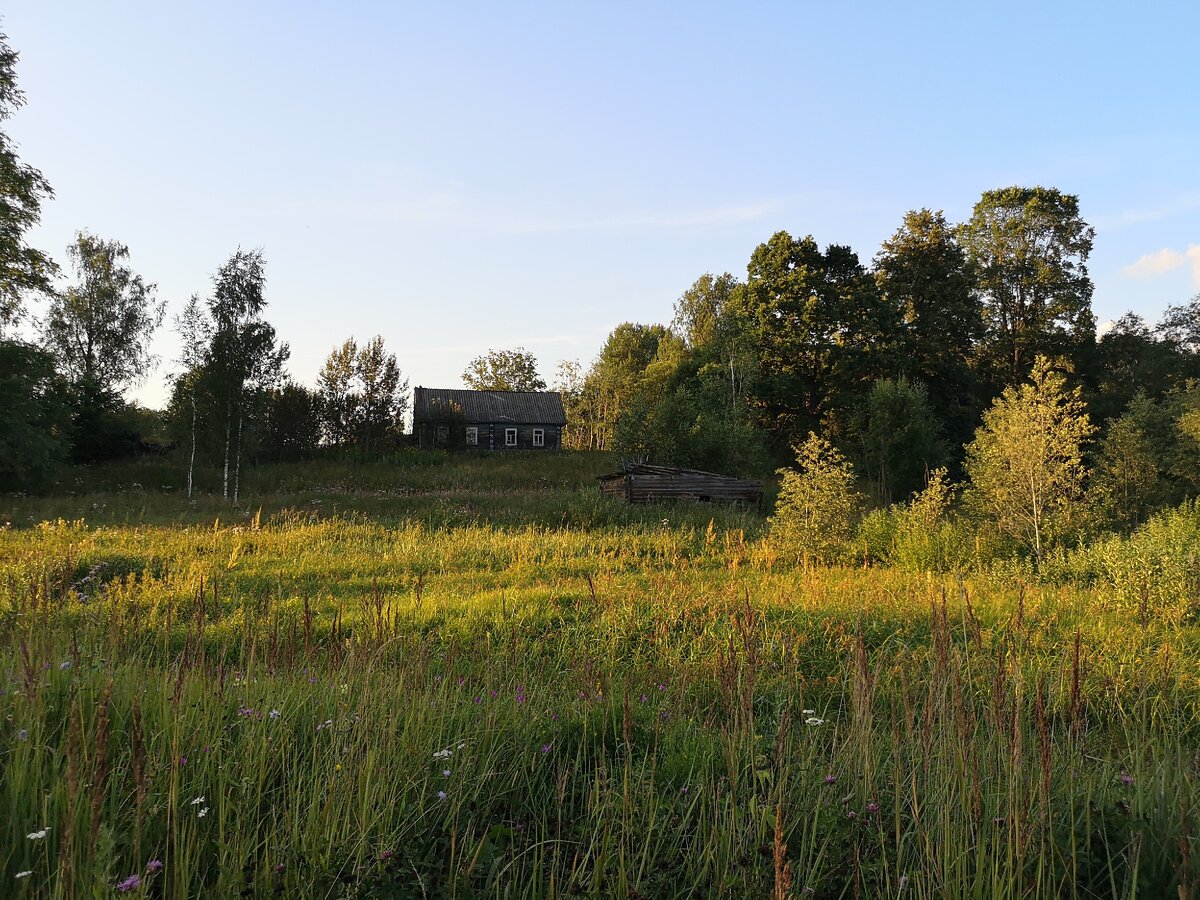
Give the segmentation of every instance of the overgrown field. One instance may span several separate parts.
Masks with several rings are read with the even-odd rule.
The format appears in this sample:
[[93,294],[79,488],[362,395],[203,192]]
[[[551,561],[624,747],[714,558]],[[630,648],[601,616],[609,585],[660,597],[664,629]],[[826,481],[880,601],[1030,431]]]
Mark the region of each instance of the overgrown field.
[[600,500],[588,480],[606,461],[580,458],[449,461],[431,457],[408,467],[324,465],[260,472],[242,507],[162,491],[177,472],[129,468],[86,473],[55,497],[0,500],[0,650],[0,896],[325,897],[1195,897],[1200,883],[1200,673],[1197,626],[1133,613],[1102,577],[1038,582],[1012,574],[935,575],[884,568],[790,568],[761,540],[762,515],[685,507],[630,510]]

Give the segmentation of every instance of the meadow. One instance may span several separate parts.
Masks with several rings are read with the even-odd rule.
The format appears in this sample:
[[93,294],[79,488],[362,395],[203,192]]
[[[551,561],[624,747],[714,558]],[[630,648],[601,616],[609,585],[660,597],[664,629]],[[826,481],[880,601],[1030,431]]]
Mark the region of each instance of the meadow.
[[51,496],[0,499],[0,897],[452,897],[1187,898],[1199,896],[1200,632],[1190,618],[1131,606],[1127,586],[1106,564],[1122,547],[1067,564],[1053,578],[985,560],[940,573],[877,564],[805,569],[782,558],[764,538],[764,512],[693,505],[629,508],[599,496],[592,479],[612,462],[590,454],[461,459],[412,453],[393,461],[329,461],[251,470],[238,508],[213,495],[217,473],[204,471],[195,501],[181,496],[179,471],[162,462],[79,470]]

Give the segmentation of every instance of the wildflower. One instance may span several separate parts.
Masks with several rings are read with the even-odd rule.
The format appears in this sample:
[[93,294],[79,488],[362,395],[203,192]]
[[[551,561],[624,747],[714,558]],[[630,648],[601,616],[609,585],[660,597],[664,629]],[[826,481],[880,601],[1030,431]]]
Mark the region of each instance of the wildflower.
[[327,719],[316,728],[318,732],[324,729],[332,727],[333,724],[332,719]]
[[880,810],[880,806],[873,800],[870,800],[866,806],[867,813],[872,814],[876,813]]
[[16,732],[16,740],[21,742],[28,740],[29,734],[27,729],[22,728]]
[[648,700],[647,694],[643,693],[640,697],[640,702],[645,704]]
[[812,716],[816,714],[814,709],[802,709],[802,715],[807,716]]
[[818,726],[823,725],[825,720],[814,716],[805,719],[805,724],[809,726]]
[[689,787],[685,786],[680,788],[680,793],[683,794],[687,794],[689,791]]
[[20,872],[16,873],[15,878],[18,879],[22,879],[28,877],[32,874],[32,870],[27,870]]
[[140,886],[141,882],[140,876],[136,873],[131,875],[126,879],[117,883],[115,887],[118,892],[129,892],[135,890]]
[[281,712],[277,709],[271,709],[268,716],[272,719],[277,719],[281,717]]
[[182,756],[179,758],[178,765],[181,767],[186,766],[188,759],[186,756]]
[[340,763],[336,763],[338,764],[335,764],[335,772],[339,772],[342,770],[342,766]]
[[466,743],[464,742],[459,742],[456,747],[457,750],[462,750],[466,747]]
[[473,701],[476,705],[481,704],[482,700],[482,696],[476,696]]
[[548,754],[551,750],[552,746],[550,743],[542,744],[541,750],[542,754]]
[[197,816],[199,818],[205,817],[208,811],[208,807],[204,807],[198,811]]
[[909,879],[906,873],[899,878],[898,883],[898,889],[902,891],[906,887]]
[[437,797],[439,801],[444,801],[447,799],[447,795],[445,791],[439,790],[437,793]]
[[451,770],[445,768],[442,772],[443,777],[449,777],[451,774]]
[[48,826],[40,830],[28,834],[27,838],[31,840],[41,840],[46,837],[51,828]]
[[205,801],[205,796],[201,795],[190,801],[190,805],[194,805],[192,806],[203,804]]
[[69,659],[60,663],[58,667],[60,671],[66,671],[72,668],[73,663]]
[[453,751],[447,748],[447,749],[440,750],[433,753],[433,758],[436,760],[444,760],[448,759],[453,755]]
[[825,776],[824,780],[824,784],[831,785],[837,782],[837,776],[833,774],[829,774]]
[[857,814],[854,810],[847,811],[847,818],[850,820],[854,820],[857,818]]
[[254,716],[254,709],[249,707],[238,707],[238,715],[243,717]]
[[1129,786],[1134,784],[1134,780],[1133,776],[1127,774],[1126,772],[1122,771],[1119,777],[1119,780],[1122,785]]
[[157,872],[163,869],[164,865],[162,861],[157,859],[152,859],[146,865],[146,871],[149,873]]
[[277,864],[274,868],[275,873],[281,873],[286,870],[285,864],[281,862]]

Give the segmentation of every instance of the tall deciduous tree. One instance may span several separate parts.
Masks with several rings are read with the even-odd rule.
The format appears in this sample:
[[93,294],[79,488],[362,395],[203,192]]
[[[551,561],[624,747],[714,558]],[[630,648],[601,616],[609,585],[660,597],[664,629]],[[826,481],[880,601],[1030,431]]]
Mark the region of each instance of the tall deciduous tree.
[[1016,387],[1008,387],[984,415],[983,423],[967,450],[966,467],[972,487],[968,495],[973,505],[994,520],[998,528],[1029,549],[1039,563],[1048,547],[1070,527],[1078,512],[1077,505],[1082,498],[1086,471],[1083,461],[1084,445],[1095,431],[1086,413],[1079,389],[1067,389],[1064,376],[1055,371],[1044,356],[1034,359],[1030,380]]
[[198,294],[193,294],[175,319],[174,327],[181,340],[180,354],[177,360],[182,370],[175,376],[176,388],[187,397],[190,440],[186,486],[187,498],[191,499],[193,495],[195,462],[197,447],[197,430],[199,410],[199,393],[207,365],[212,335],[212,324]]
[[73,384],[86,386],[97,391],[117,393],[143,379],[155,361],[149,351],[150,338],[161,323],[165,312],[165,302],[156,301],[155,285],[147,283],[126,264],[129,254],[128,247],[116,240],[106,240],[81,230],[66,251],[76,282],[53,295],[43,327],[45,343],[65,375]]
[[408,401],[408,382],[401,379],[396,357],[385,350],[382,336],[376,336],[361,347],[352,337],[331,351],[318,377],[318,405],[323,435],[327,444],[344,447],[357,446],[366,451],[381,448],[387,439],[398,434]]
[[[0,127],[0,337],[22,317],[24,296],[31,292],[50,293],[52,279],[58,269],[45,254],[29,246],[25,239],[26,233],[39,222],[42,202],[54,196],[50,185],[38,170],[21,162],[7,133]],[[17,86],[16,65],[19,55],[9,46],[6,35],[0,33],[0,124],[10,118],[25,102],[24,94]]]
[[1086,264],[1092,248],[1094,231],[1080,216],[1078,197],[1049,188],[1010,187],[985,192],[974,208],[971,219],[961,228],[961,240],[975,269],[983,302],[985,329],[978,356],[981,367],[997,386],[1016,384],[1026,376],[1036,355],[1071,355],[1094,342],[1095,322],[1091,307],[1092,287]]
[[906,213],[901,228],[884,244],[875,259],[874,272],[878,287],[900,316],[903,350],[898,359],[898,372],[925,384],[932,404],[946,424],[949,433],[958,445],[968,440],[979,409],[970,361],[983,330],[982,312],[967,257],[942,213],[923,209]]
[[212,333],[208,356],[223,432],[223,497],[230,497],[230,467],[233,467],[232,501],[236,502],[239,495],[243,434],[249,405],[247,401],[258,391],[269,389],[277,383],[289,354],[288,345],[277,345],[275,329],[261,317],[264,309],[265,264],[261,250],[246,251],[239,248],[214,276],[214,291],[209,303]]
[[832,245],[823,253],[811,236],[796,240],[786,232],[779,232],[755,250],[749,263],[747,283],[735,296],[737,324],[757,353],[757,372],[748,391],[763,418],[781,440],[790,442],[818,425],[823,417],[845,406],[847,400],[877,378],[891,374],[895,367],[896,312],[881,296],[874,280],[848,247]]
[[544,391],[547,385],[538,373],[538,364],[534,355],[526,349],[519,347],[512,350],[490,350],[485,354],[472,359],[463,373],[462,378],[469,388],[477,390],[514,391],[529,392]]

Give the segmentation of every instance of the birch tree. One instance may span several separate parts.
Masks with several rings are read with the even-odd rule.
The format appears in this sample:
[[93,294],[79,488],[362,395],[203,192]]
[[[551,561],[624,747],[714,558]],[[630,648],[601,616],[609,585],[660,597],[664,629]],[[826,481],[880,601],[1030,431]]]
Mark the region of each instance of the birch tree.
[[1065,377],[1054,370],[1047,357],[1037,356],[1028,382],[1007,389],[984,414],[983,423],[966,449],[966,469],[972,485],[967,497],[972,505],[994,521],[998,529],[1029,550],[1039,564],[1049,546],[1069,528],[1082,500],[1086,471],[1083,461],[1084,446],[1097,429],[1091,424],[1078,388],[1067,390]]

